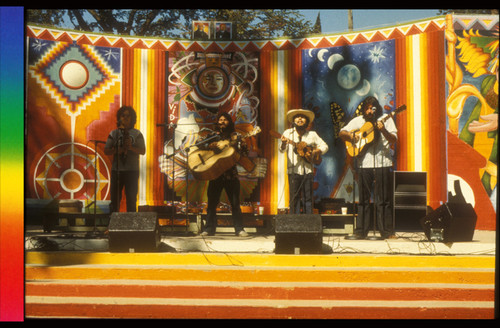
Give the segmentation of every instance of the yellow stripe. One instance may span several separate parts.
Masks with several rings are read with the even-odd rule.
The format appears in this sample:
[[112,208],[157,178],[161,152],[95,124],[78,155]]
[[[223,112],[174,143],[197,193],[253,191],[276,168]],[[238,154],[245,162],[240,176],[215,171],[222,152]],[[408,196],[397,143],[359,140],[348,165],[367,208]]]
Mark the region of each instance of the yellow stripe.
[[32,267],[26,268],[26,279],[120,279],[157,280],[165,280],[182,281],[187,280],[212,281],[238,281],[280,282],[295,281],[304,282],[311,281],[334,282],[392,282],[407,283],[494,284],[495,280],[495,272],[462,270],[464,271],[433,270],[433,268],[420,270],[389,270],[385,268],[377,269],[370,268],[366,269],[356,269],[340,270],[336,269],[320,270],[314,268],[300,269],[275,269],[245,268],[240,270],[235,268],[224,268],[212,266],[207,268],[180,267],[174,268],[168,267],[140,268],[127,266],[129,267]]
[[[407,111],[408,111],[407,118],[407,146],[406,144],[408,155],[408,171],[414,171],[414,152],[413,141],[414,137],[413,128],[413,121],[412,119],[414,110],[413,105],[413,71],[411,63],[411,56],[407,56],[406,62],[407,82],[407,101],[409,105]],[[412,54],[413,49],[411,41],[411,37],[405,37],[406,49],[406,54]]]
[[429,129],[428,112],[429,108],[428,85],[428,71],[429,67],[428,63],[427,40],[427,34],[423,33],[424,34],[419,34],[420,42],[420,58],[421,62],[420,65],[421,69],[419,73],[421,76],[420,80],[421,82],[421,105],[422,114],[421,112],[422,131],[421,136],[422,152],[422,156],[421,160],[422,171],[428,172],[429,168],[429,154],[428,150],[429,138]]
[[427,267],[438,268],[455,268],[495,269],[495,256],[481,256],[459,255],[455,256],[427,255],[412,256],[343,254],[331,255],[300,255],[302,256],[272,254],[268,255],[237,253],[232,254],[222,253],[120,253],[94,252],[88,253],[70,252],[26,252],[25,261],[26,265],[44,265],[48,264],[57,266],[106,264],[111,265],[147,265],[192,266],[239,267],[268,267],[343,268],[349,267],[378,268],[423,268]]

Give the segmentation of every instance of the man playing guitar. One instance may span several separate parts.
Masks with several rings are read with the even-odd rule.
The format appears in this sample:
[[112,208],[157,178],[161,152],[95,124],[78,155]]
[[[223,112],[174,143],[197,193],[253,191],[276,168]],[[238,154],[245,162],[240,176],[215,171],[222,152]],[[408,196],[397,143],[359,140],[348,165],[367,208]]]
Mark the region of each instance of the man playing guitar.
[[[287,150],[287,155],[288,163],[287,168],[289,184],[290,214],[300,214],[301,200],[302,196],[304,206],[302,214],[312,214],[313,210],[312,194],[313,192],[313,161],[307,159],[312,158],[317,158],[328,151],[328,146],[319,136],[316,132],[308,129],[309,125],[314,121],[314,114],[311,110],[298,109],[294,109],[287,112],[287,120],[293,126],[283,132],[281,139],[281,145],[279,149],[282,153]],[[300,155],[296,146],[303,143],[308,145],[305,155]]]
[[346,239],[365,239],[368,233],[372,216],[372,210],[370,206],[370,196],[374,191],[377,229],[383,239],[393,237],[392,202],[392,151],[390,146],[397,141],[397,129],[393,119],[387,114],[383,115],[382,108],[375,97],[369,96],[362,102],[362,115],[355,117],[340,131],[339,136],[345,143],[357,144],[360,138],[369,137],[359,133],[366,125],[373,126],[371,141],[365,144],[364,150],[356,155],[359,168],[358,175],[358,185],[360,189],[358,213],[356,220],[356,229],[353,236],[347,236]]
[[[207,192],[208,203],[207,206],[207,223],[201,234],[203,236],[211,236],[215,234],[217,223],[216,214],[216,210],[223,189],[225,190],[231,206],[233,222],[236,236],[244,237],[248,236],[243,227],[240,203],[240,182],[238,178],[238,172],[235,164],[216,178],[209,181]],[[214,134],[218,136],[218,141],[212,142],[199,147],[210,150],[219,151],[219,141],[226,140],[231,140],[235,138],[235,127],[231,117],[228,113],[220,113],[217,118],[217,122]],[[247,151],[245,143],[237,143],[240,152],[244,153]],[[212,139],[212,136],[207,136],[207,140]]]

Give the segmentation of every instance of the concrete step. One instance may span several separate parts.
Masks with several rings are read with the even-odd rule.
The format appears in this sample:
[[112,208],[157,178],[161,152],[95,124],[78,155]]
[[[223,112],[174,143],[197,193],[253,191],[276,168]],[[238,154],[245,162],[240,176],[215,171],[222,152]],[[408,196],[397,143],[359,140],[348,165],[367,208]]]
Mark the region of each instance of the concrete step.
[[400,319],[448,318],[453,319],[494,318],[495,256],[423,256],[347,254],[339,255],[291,255],[224,253],[150,253],[26,252],[26,288],[25,312],[27,318],[260,318],[355,319]]

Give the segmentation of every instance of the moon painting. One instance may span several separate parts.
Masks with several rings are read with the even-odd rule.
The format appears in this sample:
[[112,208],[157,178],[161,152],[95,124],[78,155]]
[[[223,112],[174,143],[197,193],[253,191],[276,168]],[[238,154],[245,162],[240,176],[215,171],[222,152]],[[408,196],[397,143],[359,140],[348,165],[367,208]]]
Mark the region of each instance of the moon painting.
[[333,105],[342,111],[345,121],[348,122],[355,114],[357,106],[368,96],[375,96],[383,108],[394,109],[395,99],[395,40],[387,40],[368,43],[316,49],[303,49],[302,63],[303,89],[303,108],[314,108],[316,116],[314,123],[314,129],[329,146],[329,150],[323,157],[323,161],[317,168],[315,179],[316,188],[314,192],[316,198],[335,197],[335,188],[343,177],[345,166],[345,145],[337,140],[334,131],[339,129],[331,119],[331,109]]

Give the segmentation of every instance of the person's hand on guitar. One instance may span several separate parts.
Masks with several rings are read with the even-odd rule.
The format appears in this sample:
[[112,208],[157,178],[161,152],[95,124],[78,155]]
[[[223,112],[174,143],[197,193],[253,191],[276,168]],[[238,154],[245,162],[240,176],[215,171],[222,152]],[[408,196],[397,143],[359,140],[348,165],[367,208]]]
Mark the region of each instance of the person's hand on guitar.
[[289,139],[287,138],[282,135],[281,136],[280,138],[282,142],[281,145],[281,149],[284,150],[288,144],[294,143]]

